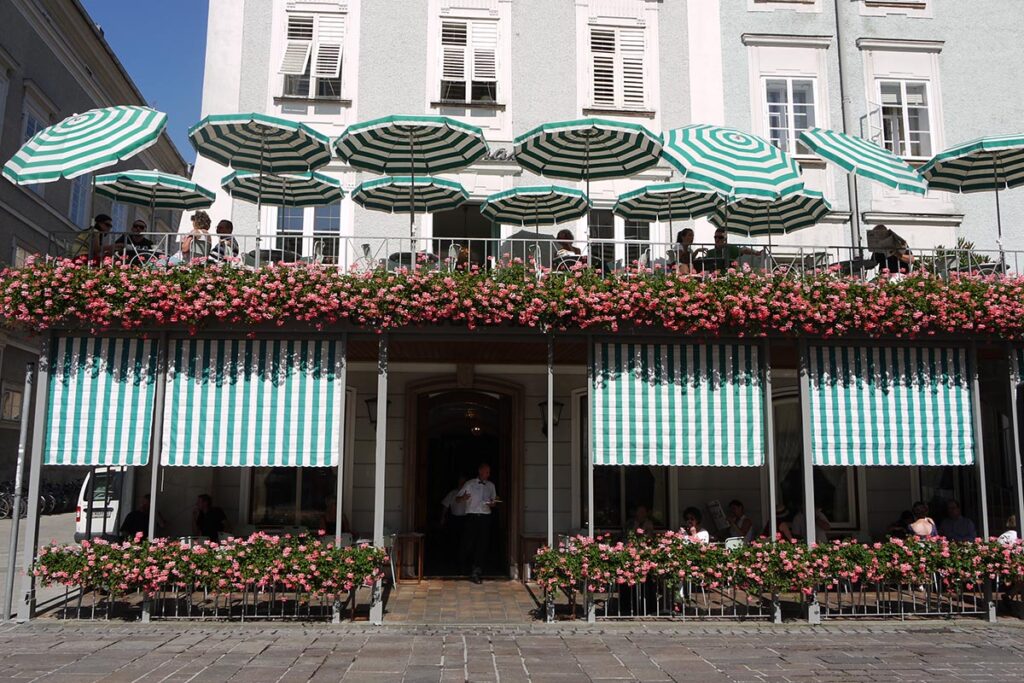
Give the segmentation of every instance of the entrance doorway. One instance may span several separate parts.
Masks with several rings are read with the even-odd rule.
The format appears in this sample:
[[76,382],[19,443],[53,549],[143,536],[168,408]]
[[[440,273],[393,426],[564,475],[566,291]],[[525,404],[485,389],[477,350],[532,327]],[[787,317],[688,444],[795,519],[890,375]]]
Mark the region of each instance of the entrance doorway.
[[[448,494],[459,486],[459,480],[475,478],[479,464],[486,462],[491,466],[491,478],[501,499],[510,500],[510,475],[511,453],[509,433],[510,398],[494,393],[470,390],[452,390],[419,395],[417,410],[417,462],[415,508],[416,528],[425,534],[425,552],[424,573],[429,576],[460,576],[468,571],[460,561],[461,521],[444,514],[442,502]],[[495,506],[492,516],[487,557],[483,568],[486,576],[506,576],[509,568],[508,555],[509,514],[508,503]]]

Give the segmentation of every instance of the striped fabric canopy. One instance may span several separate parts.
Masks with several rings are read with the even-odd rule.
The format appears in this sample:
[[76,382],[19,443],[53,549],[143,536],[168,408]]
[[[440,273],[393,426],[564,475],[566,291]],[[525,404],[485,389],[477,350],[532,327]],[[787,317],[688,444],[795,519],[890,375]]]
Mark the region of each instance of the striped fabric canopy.
[[493,194],[486,198],[480,209],[483,216],[494,223],[526,225],[550,225],[578,219],[586,215],[591,205],[585,193],[577,189],[550,185],[521,187]]
[[311,171],[328,164],[331,158],[330,139],[303,123],[258,113],[210,114],[189,129],[189,139],[198,154],[235,169],[267,173],[298,173]]
[[724,227],[730,232],[750,237],[755,236],[783,234],[815,225],[831,211],[831,205],[820,192],[805,189],[774,201],[766,201],[754,199],[744,199],[728,204],[721,204],[710,217],[710,221],[717,227]]
[[44,462],[48,465],[107,466],[140,466],[148,463],[149,458],[158,366],[157,343],[151,340],[133,339],[60,337],[54,341],[49,355],[50,363],[49,397]]
[[427,176],[398,176],[380,178],[361,183],[352,192],[352,199],[364,208],[392,213],[417,212],[429,213],[457,208],[470,197],[461,184],[445,179]]
[[516,160],[522,167],[544,176],[574,180],[617,178],[629,176],[656,165],[661,155],[662,139],[642,125],[595,118],[586,118],[544,124],[516,138],[514,150]]
[[815,465],[900,465],[923,466],[968,465],[974,462],[974,440],[971,385],[965,350],[956,348],[894,348],[827,346],[812,346],[809,351],[811,436],[813,461]]
[[749,466],[761,466],[764,456],[763,388],[757,347],[741,344],[690,345],[598,343],[594,348],[590,394],[591,438],[595,465]]
[[48,183],[64,178],[69,179],[104,168],[131,157],[157,142],[167,123],[167,115],[147,107],[131,106],[114,106],[77,114],[39,132],[29,139],[3,167],[2,175],[17,184]]
[[488,147],[481,128],[448,117],[436,116],[410,115],[406,116],[390,116],[350,125],[334,143],[339,157],[347,163],[356,168],[386,175],[404,174],[427,175],[458,170],[475,163],[487,153]]
[[328,341],[172,339],[168,353],[169,365],[161,464],[172,466],[336,466],[340,447],[343,357],[339,342]]
[[930,187],[946,191],[967,193],[1008,189],[1024,185],[1024,134],[980,138],[963,143],[938,154],[921,168],[921,175],[927,180]]
[[894,189],[925,195],[929,185],[916,169],[899,157],[880,146],[862,138],[822,128],[812,128],[801,133],[800,141],[820,157],[838,165],[846,171],[874,180]]
[[776,199],[801,190],[804,185],[797,162],[785,152],[761,138],[735,129],[709,125],[693,125],[669,130],[663,153],[665,159],[684,174],[686,180],[710,186],[733,201],[747,198]]
[[293,207],[308,207],[327,206],[341,201],[344,196],[340,181],[325,175],[313,172],[276,175],[262,175],[257,173],[244,171],[235,171],[222,178],[222,188],[233,197],[254,203],[258,201],[265,205]]
[[97,194],[118,202],[164,209],[193,211],[208,208],[215,202],[215,193],[183,177],[156,171],[125,171],[97,176],[94,181],[94,189]]
[[692,182],[652,184],[620,195],[613,209],[614,213],[627,220],[646,221],[689,220],[705,216],[713,212],[723,204],[723,199],[714,189]]

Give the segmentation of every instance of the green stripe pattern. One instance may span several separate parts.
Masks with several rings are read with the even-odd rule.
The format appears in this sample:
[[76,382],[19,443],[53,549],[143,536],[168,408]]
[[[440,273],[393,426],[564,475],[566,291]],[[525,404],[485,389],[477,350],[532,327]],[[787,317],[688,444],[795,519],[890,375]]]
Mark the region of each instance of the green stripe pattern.
[[514,150],[516,161],[523,167],[542,176],[574,180],[589,180],[627,177],[656,165],[661,157],[662,139],[642,125],[596,118],[585,118],[544,124],[518,137],[515,142]]
[[938,154],[921,168],[921,174],[932,188],[946,191],[967,193],[1008,189],[1024,185],[1024,134],[979,138],[956,146]]
[[476,162],[487,153],[488,148],[483,132],[480,128],[448,117],[411,115],[407,116],[389,116],[355,124],[347,128],[334,144],[339,157],[354,168],[386,175],[422,174],[428,175],[459,170]]
[[445,179],[427,176],[397,176],[380,178],[363,182],[352,191],[352,199],[364,208],[392,213],[411,213],[422,212],[429,213],[457,208],[469,198],[469,194],[459,183]]
[[158,209],[183,210],[190,211],[209,208],[215,202],[215,193],[183,177],[156,171],[125,171],[98,176],[94,180],[94,189],[97,194],[122,203],[144,206],[151,206]]
[[683,173],[686,180],[709,186],[724,195],[731,201],[747,198],[766,200],[777,199],[802,190],[804,185],[798,165],[791,156],[762,138],[731,128],[701,124],[672,129],[668,132],[663,154],[666,161]]
[[710,221],[717,227],[725,227],[729,232],[747,236],[756,236],[784,234],[797,230],[813,226],[830,213],[831,205],[820,192],[804,189],[776,200],[742,199],[732,203],[720,205],[710,217]]
[[648,221],[690,220],[709,215],[723,204],[723,198],[712,188],[698,183],[684,182],[653,184],[620,195],[613,209],[614,213],[626,220]]
[[170,341],[169,364],[161,464],[172,466],[287,466],[324,467],[337,465],[342,421],[340,410],[342,396],[341,371],[344,362],[339,341],[258,339],[248,340],[183,339]]
[[266,175],[245,171],[234,171],[221,180],[222,188],[235,198],[254,203],[258,202],[264,205],[294,207],[314,207],[331,205],[341,201],[344,196],[340,181],[325,175],[313,172],[293,174]]
[[891,188],[921,195],[926,194],[929,185],[916,169],[899,157],[880,146],[862,138],[822,128],[812,128],[801,133],[800,140],[819,157],[836,164],[846,171],[881,183]]
[[26,142],[3,167],[2,175],[17,184],[47,183],[64,178],[69,179],[110,166],[131,157],[157,142],[167,123],[167,115],[147,107],[131,106],[116,106],[93,110],[70,117],[39,132]]
[[54,340],[49,356],[50,373],[44,462],[48,465],[105,466],[131,466],[148,464],[158,368],[157,342],[146,339],[85,337],[61,337]]
[[967,354],[963,348],[942,348],[811,346],[809,352],[811,439],[814,464],[827,466],[888,465],[927,466],[970,465],[974,460],[974,442],[971,381],[967,366]]
[[480,210],[484,217],[494,223],[524,225],[552,225],[581,218],[587,214],[591,204],[585,193],[577,189],[560,186],[549,185],[520,187],[490,195],[481,206]]
[[764,460],[763,385],[757,347],[745,344],[644,344],[598,343],[594,346],[590,389],[591,441],[595,465],[760,466]]
[[332,155],[329,138],[303,123],[257,113],[209,115],[189,129],[189,140],[198,154],[235,169],[267,173],[301,173],[315,170],[329,163]]

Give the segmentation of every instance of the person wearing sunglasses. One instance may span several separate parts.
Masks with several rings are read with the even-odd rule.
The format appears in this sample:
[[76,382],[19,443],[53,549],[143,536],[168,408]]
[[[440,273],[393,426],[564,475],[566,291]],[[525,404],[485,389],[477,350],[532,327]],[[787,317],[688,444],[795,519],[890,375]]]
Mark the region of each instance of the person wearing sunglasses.
[[755,255],[759,252],[746,248],[728,244],[727,232],[721,228],[717,228],[714,234],[714,248],[705,251],[705,261],[711,261],[715,270],[723,271],[738,267],[738,259],[744,255]]
[[143,220],[137,219],[132,224],[128,232],[117,239],[115,245],[122,251],[152,251],[154,245],[152,241],[145,236],[147,225]]

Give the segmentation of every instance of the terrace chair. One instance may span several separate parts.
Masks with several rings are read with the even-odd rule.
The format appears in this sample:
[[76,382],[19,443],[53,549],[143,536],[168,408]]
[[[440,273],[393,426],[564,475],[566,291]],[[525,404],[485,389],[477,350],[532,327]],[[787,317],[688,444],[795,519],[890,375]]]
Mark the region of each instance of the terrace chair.
[[744,541],[743,537],[730,537],[724,540],[724,548],[726,551],[730,551],[738,549],[744,547]]

